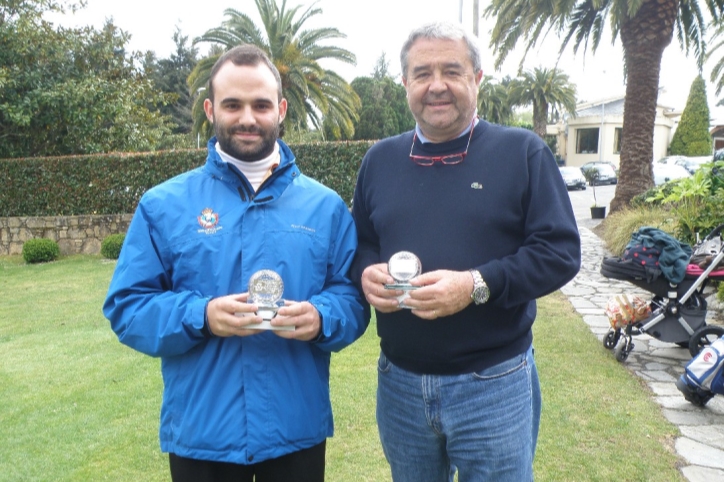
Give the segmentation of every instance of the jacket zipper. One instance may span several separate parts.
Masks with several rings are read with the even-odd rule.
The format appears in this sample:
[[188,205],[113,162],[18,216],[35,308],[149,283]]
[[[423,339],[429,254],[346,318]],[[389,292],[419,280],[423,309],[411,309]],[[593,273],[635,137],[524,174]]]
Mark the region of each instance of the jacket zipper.
[[245,179],[233,168],[229,167],[229,170],[240,180],[240,184],[237,189],[243,202],[247,202],[247,194],[250,201],[254,201],[254,194],[247,186],[248,182],[245,182]]
[[[247,194],[249,199],[249,200],[258,203],[267,201],[273,198],[272,196],[268,196],[259,199],[255,199],[255,194],[247,185],[249,181],[245,182],[245,180],[234,168],[230,168],[231,172],[239,179],[241,185],[236,188],[239,193],[242,201],[247,202]],[[275,171],[259,186],[259,190],[268,182],[274,177]]]

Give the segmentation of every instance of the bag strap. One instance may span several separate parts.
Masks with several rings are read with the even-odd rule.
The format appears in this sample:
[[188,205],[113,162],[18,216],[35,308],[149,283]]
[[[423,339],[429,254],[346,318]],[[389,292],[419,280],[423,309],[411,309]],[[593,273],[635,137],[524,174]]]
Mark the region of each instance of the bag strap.
[[623,294],[616,297],[622,312],[626,314],[628,320],[634,319],[635,315],[633,306],[626,294]]

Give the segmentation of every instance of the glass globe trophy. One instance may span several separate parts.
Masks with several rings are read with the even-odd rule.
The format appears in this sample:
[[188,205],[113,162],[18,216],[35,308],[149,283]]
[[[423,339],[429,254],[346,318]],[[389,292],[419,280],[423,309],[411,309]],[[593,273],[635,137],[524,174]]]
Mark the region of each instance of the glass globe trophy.
[[388,271],[395,281],[395,284],[385,284],[385,289],[394,290],[402,290],[404,293],[397,298],[401,308],[412,309],[403,303],[409,296],[409,291],[420,288],[410,284],[410,280],[420,275],[421,271],[421,263],[418,257],[412,253],[407,251],[400,251],[392,256],[388,262]]
[[277,314],[278,307],[284,306],[284,302],[282,296],[284,289],[284,284],[279,274],[272,270],[260,270],[253,274],[249,281],[249,294],[248,303],[258,305],[258,310],[257,314],[264,320],[260,323],[247,325],[247,329],[280,330],[294,331],[294,326],[272,326],[270,322]]

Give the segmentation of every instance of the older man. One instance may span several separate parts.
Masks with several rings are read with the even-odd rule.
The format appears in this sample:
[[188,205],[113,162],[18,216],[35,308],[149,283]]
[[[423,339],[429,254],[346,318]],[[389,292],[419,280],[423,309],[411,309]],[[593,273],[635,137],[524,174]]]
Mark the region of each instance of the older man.
[[[479,51],[474,40],[456,25],[432,24],[412,31],[401,52],[401,65],[409,106],[417,123],[416,130],[378,142],[366,154],[359,173],[352,212],[358,229],[359,248],[353,271],[369,303],[375,308],[381,345],[379,364],[377,418],[384,451],[396,482],[439,482],[451,480],[457,468],[460,481],[530,481],[540,416],[540,390],[533,356],[531,328],[536,314],[535,300],[561,287],[577,273],[580,265],[580,241],[568,194],[553,157],[544,142],[530,131],[492,125],[476,116],[478,86],[482,76]],[[400,284],[389,274],[387,260],[402,250],[418,256],[424,273],[410,281],[417,289],[405,291],[389,288]]]

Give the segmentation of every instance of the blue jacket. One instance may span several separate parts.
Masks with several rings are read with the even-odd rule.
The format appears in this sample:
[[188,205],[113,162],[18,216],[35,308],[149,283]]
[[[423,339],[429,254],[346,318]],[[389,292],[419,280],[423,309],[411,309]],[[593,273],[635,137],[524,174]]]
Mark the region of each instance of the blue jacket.
[[[162,358],[164,390],[160,427],[161,449],[184,457],[238,463],[256,463],[316,445],[333,434],[329,384],[330,352],[342,349],[362,335],[367,325],[360,296],[347,276],[356,248],[356,231],[347,207],[337,194],[301,173],[289,148],[280,140],[281,163],[256,194],[244,176],[234,167],[222,161],[215,150],[216,138],[209,140],[206,165],[168,180],[144,194],[129,228],[103,309],[121,343],[146,354]],[[247,291],[250,276],[260,269],[274,269],[284,279],[284,299],[311,302],[321,315],[324,336],[316,342],[285,340],[268,331],[246,337],[217,338],[204,333],[205,308],[211,298]]]

